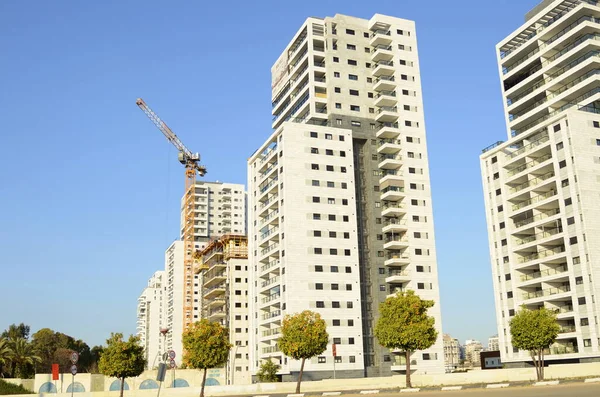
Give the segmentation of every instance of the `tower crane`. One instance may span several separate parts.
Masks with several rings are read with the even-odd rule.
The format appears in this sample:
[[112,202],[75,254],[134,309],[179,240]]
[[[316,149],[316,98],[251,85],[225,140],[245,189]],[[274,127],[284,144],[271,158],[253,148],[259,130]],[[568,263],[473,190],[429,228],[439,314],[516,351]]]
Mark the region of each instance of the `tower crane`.
[[206,167],[200,164],[200,157],[198,153],[194,153],[189,150],[176,135],[140,97],[135,101],[138,106],[148,117],[163,134],[178,150],[178,160],[185,168],[185,183],[184,204],[183,208],[184,216],[184,222],[182,234],[182,238],[184,245],[184,281],[183,289],[184,293],[183,300],[183,329],[185,330],[192,322],[193,312],[193,305],[194,263],[198,258],[198,253],[194,251],[194,225],[195,193],[196,175],[204,176],[207,172]]

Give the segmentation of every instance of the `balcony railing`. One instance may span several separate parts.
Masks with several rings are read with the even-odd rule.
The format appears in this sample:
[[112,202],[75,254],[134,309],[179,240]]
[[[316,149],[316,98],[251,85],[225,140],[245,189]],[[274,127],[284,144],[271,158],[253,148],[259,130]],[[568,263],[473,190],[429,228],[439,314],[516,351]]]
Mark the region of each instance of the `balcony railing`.
[[275,217],[279,212],[279,210],[274,210],[276,211],[273,211],[262,220],[261,224],[263,224],[269,221]]
[[375,35],[383,35],[390,36],[390,32],[389,30],[377,29],[379,30],[375,30],[372,34],[371,32],[370,38],[375,37]]
[[389,186],[381,190],[381,193],[384,194],[388,192],[403,192],[405,191],[404,187],[393,186]]
[[380,60],[380,61],[376,63],[371,67],[374,68],[375,68],[379,66],[379,65],[392,66],[390,67],[394,66],[394,62],[390,60]]
[[382,205],[383,210],[393,208],[401,209],[405,209],[406,208],[405,204],[394,202],[387,202]]
[[520,148],[508,155],[507,156],[508,159],[511,159],[520,155],[540,145],[549,141],[549,139],[548,135],[543,135],[543,136],[539,138],[539,139],[528,144]]
[[265,337],[266,337],[279,334],[281,333],[281,328],[279,327],[277,328],[270,329],[263,331],[262,332],[262,336]]
[[264,255],[268,253],[278,247],[280,245],[277,243],[275,243],[261,250],[261,255]]
[[557,71],[549,75],[531,86],[517,95],[513,97],[507,98],[507,105],[509,106],[519,101],[537,89],[559,77],[564,75],[565,72],[592,57],[600,57],[600,51],[595,50],[587,53],[564,66]]
[[565,325],[560,327],[559,333],[568,333],[575,332],[576,330],[576,326],[574,325]]
[[[526,225],[555,215],[560,213],[560,208],[556,208],[536,215],[535,216],[523,219],[514,223],[515,228],[519,228]],[[556,192],[554,191],[553,191],[547,193],[551,193],[556,194]],[[550,196],[540,199],[542,200],[551,196]],[[546,197],[547,194],[541,195]],[[527,200],[528,203],[532,200]],[[540,195],[535,198],[541,197]],[[541,200],[536,200],[539,201]]]
[[402,156],[401,155],[385,154],[381,154],[379,157],[379,161],[392,160],[402,160]]
[[409,276],[409,271],[405,270],[389,270],[388,275],[389,276]]
[[269,279],[262,282],[261,283],[261,288],[271,285],[277,282],[279,282],[280,278],[280,276],[276,276],[274,277]]
[[518,259],[518,263],[525,263],[533,260],[540,259],[550,256],[565,252],[565,248],[564,246],[560,246],[552,249],[543,250],[526,256],[519,258]]
[[279,259],[275,259],[266,264],[262,266],[261,267],[260,271],[263,272],[271,268],[280,264],[280,260]]
[[552,158],[552,154],[548,154],[526,163],[507,172],[508,176],[513,176],[525,170],[536,166],[547,160]]
[[261,303],[268,303],[275,300],[280,298],[281,296],[280,292],[276,292],[278,293],[273,294],[261,299]]
[[389,128],[399,128],[399,124],[396,122],[384,122],[379,124],[377,130],[388,127]]
[[260,189],[260,193],[262,194],[268,190],[268,189],[272,187],[276,184],[278,180],[278,176],[277,176],[271,180],[268,184],[261,188]]
[[558,314],[569,313],[573,311],[573,306],[571,305],[565,305],[556,308],[548,309],[550,310],[556,314]]
[[383,226],[398,225],[407,225],[407,220],[403,219],[399,219],[391,218],[389,219],[383,223]]
[[275,346],[271,346],[263,348],[262,349],[262,353],[265,354],[271,353],[275,353],[280,351],[277,345],[273,345]]
[[376,82],[381,81],[390,81],[394,82],[395,81],[395,77],[393,76],[388,76],[384,75],[379,77],[376,79]]
[[378,113],[387,112],[397,113],[398,110],[397,107],[383,106],[378,109]]
[[527,293],[523,293],[523,299],[525,300],[555,295],[570,292],[571,290],[569,286],[563,286],[565,287],[555,288],[551,288]]
[[554,177],[555,175],[554,171],[551,171],[547,173],[533,179],[525,182],[509,189],[510,194],[511,193],[515,193],[522,190],[526,188],[535,186],[550,178]]
[[387,96],[396,97],[396,92],[394,91],[384,90],[386,91],[382,91],[377,94],[376,97],[377,98],[384,96]]
[[276,310],[268,313],[266,313],[261,316],[262,320],[265,320],[273,318],[281,315],[281,310]]
[[547,229],[543,232],[539,233],[523,238],[517,238],[515,241],[516,245],[521,245],[533,242],[537,240],[539,240],[552,236],[562,232],[562,228],[555,228],[553,229]]
[[380,176],[382,177],[389,176],[403,176],[403,172],[398,170],[383,170]]
[[278,197],[279,196],[275,195],[274,196],[270,198],[266,201],[262,203],[261,202],[260,209],[266,208],[265,207],[267,206],[278,199]]
[[544,349],[545,356],[546,355],[556,355],[569,354],[578,353],[578,347],[576,346],[565,346],[563,347],[552,347],[549,349]]
[[389,138],[385,139],[379,139],[379,146],[382,146],[386,144],[391,144],[400,145],[402,141],[400,139],[396,139]]
[[391,51],[392,49],[392,47],[388,45],[380,44],[373,47],[375,48],[373,49],[378,50],[384,50]]
[[566,265],[563,265],[558,267],[554,269],[546,269],[541,271],[528,274],[524,275],[521,275],[520,280],[523,282],[543,277],[562,273],[566,272],[568,269]]

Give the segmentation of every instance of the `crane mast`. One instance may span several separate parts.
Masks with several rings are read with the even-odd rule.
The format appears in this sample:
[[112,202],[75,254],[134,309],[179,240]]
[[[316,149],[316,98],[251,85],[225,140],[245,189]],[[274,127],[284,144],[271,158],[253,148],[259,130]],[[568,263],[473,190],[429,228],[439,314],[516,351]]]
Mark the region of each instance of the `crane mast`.
[[140,97],[135,101],[138,106],[148,117],[163,134],[179,151],[178,156],[179,162],[185,166],[185,190],[182,210],[184,214],[184,220],[183,229],[181,235],[184,245],[184,281],[183,289],[184,293],[183,300],[183,331],[193,322],[193,305],[194,263],[198,253],[194,251],[195,187],[197,173],[202,177],[206,174],[206,167],[200,164],[200,157],[198,153],[191,152],[176,135]]

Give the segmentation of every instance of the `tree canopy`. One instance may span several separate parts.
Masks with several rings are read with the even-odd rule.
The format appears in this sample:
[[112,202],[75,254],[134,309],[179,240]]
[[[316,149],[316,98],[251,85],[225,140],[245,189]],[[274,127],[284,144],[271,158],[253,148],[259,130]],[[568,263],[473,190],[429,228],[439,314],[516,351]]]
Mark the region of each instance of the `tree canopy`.
[[184,351],[183,358],[184,365],[188,368],[200,369],[204,370],[200,397],[204,397],[204,388],[206,377],[207,369],[222,366],[227,362],[232,345],[229,341],[229,330],[218,323],[210,321],[206,319],[202,320],[191,325],[183,334],[182,339]]
[[101,373],[107,376],[119,378],[121,381],[121,389],[120,396],[122,397],[125,380],[125,378],[138,376],[144,371],[146,363],[143,346],[140,343],[139,337],[131,335],[127,341],[123,340],[123,334],[119,333],[112,333],[110,338],[107,341],[107,345],[100,358],[98,366]]
[[406,356],[406,386],[411,388],[410,369],[410,354],[415,351],[428,349],[436,342],[438,335],[435,325],[435,319],[427,314],[428,309],[434,306],[434,302],[430,300],[423,300],[411,290],[406,292],[399,292],[396,296],[390,297],[380,304],[380,316],[374,330],[375,335],[381,345],[391,350],[398,349],[404,351]]
[[536,368],[536,373],[538,380],[544,380],[544,350],[550,347],[555,341],[561,328],[556,321],[556,314],[544,307],[537,310],[532,310],[522,307],[516,315],[510,320],[510,333],[513,346],[519,349],[529,351]]
[[324,352],[327,348],[329,337],[327,330],[326,322],[321,318],[320,314],[309,310],[304,311],[293,315],[286,315],[283,320],[281,333],[282,335],[278,342],[279,348],[283,354],[296,360],[301,360],[301,367],[297,382],[296,393],[300,393],[300,389],[305,361]]
[[256,374],[259,382],[271,383],[269,382],[277,382],[278,380],[277,372],[279,371],[280,367],[279,365],[270,360],[264,360],[261,364],[259,369]]

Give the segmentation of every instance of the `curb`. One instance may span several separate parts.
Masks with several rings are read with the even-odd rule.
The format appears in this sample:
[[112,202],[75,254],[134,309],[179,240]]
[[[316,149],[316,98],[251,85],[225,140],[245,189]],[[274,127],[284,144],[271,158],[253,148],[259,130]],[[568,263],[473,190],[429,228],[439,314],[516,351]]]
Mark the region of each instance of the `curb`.
[[288,394],[287,397],[304,397],[304,393],[300,393],[298,394]]
[[323,391],[322,396],[334,396],[341,395],[341,392],[324,392]]
[[600,378],[589,378],[584,380],[584,383],[593,383],[600,382]]
[[510,384],[508,383],[502,383],[500,384],[488,384],[486,388],[490,389],[497,388],[505,388],[510,386]]
[[450,387],[443,387],[442,386],[441,391],[455,391],[462,390],[462,386],[452,386]]
[[415,392],[419,392],[420,390],[420,388],[412,388],[410,389],[401,389],[400,392],[406,392],[404,393]]
[[378,394],[379,392],[379,390],[363,390],[365,391],[360,391],[360,394]]

